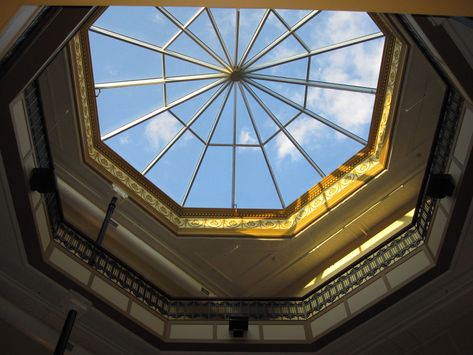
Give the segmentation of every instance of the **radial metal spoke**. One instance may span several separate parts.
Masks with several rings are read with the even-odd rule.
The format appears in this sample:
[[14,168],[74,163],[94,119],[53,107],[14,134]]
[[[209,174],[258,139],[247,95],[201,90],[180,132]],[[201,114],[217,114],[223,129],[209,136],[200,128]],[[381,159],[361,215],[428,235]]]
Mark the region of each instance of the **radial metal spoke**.
[[238,84],[243,100],[251,122],[256,134],[258,142],[262,152],[272,180],[274,186],[281,204],[282,208],[285,208],[286,206],[273,171],[272,167],[268,158],[267,153],[262,143],[261,136],[257,127],[249,104],[241,84],[239,82]]
[[195,181],[197,175],[199,171],[204,158],[209,146],[209,144],[214,134],[216,128],[219,122],[229,96],[232,88],[234,84],[232,84],[225,95],[224,99],[221,105],[212,125],[211,130],[207,139],[207,143],[204,148],[199,159],[185,192],[181,205],[185,206],[187,200],[191,189]]
[[[163,82],[163,102],[164,106],[167,106],[167,91],[166,82]],[[166,70],[165,55],[161,55],[162,63],[162,74],[163,78],[166,78]]]
[[[237,63],[238,61],[238,45],[239,39],[240,21],[240,9],[236,9],[236,22],[235,41],[235,46],[234,59],[234,63]],[[236,89],[235,90],[236,92]]]
[[319,81],[308,80],[278,76],[274,76],[262,74],[249,73],[245,75],[248,78],[268,81],[286,83],[291,84],[302,85],[310,87],[315,87],[328,89],[332,89],[370,94],[376,94],[376,88],[334,83]]
[[248,78],[245,81],[268,94],[292,107],[315,119],[320,122],[346,136],[354,140],[363,145],[367,145],[367,141],[355,134],[347,130],[323,117],[317,114],[312,111],[305,108],[301,105],[296,103],[289,99],[258,83]]
[[[307,61],[306,76],[305,78],[306,82],[310,80],[310,73],[311,63],[312,57],[308,57]],[[307,85],[305,85],[304,92],[304,102],[303,104],[304,108],[307,108],[308,92],[309,86]]]
[[381,32],[371,34],[342,42],[313,50],[308,53],[304,53],[295,55],[282,59],[266,63],[248,68],[246,70],[247,73],[265,69],[273,67],[279,65],[287,63],[312,56],[329,52],[334,50],[339,49],[373,40],[384,36],[385,35]]
[[[182,26],[187,29],[197,18],[205,9],[206,8],[201,8]],[[167,42],[164,44],[163,49],[164,50],[170,46],[184,31],[184,29],[180,28],[178,32]]]
[[307,161],[317,172],[322,178],[325,177],[325,173],[322,170],[312,159],[308,154],[287,129],[280,122],[277,118],[272,112],[264,103],[261,99],[249,86],[244,80],[242,84],[245,88],[253,97],[265,112],[270,116],[273,121],[291,142],[298,150],[304,157]]
[[317,15],[320,11],[316,10],[311,12],[306,16],[299,21],[287,31],[280,36],[249,60],[242,65],[244,69],[249,67],[270,51],[279,44],[310,20]]
[[223,66],[229,70],[231,69],[226,62],[221,59],[220,57],[192,32],[188,29],[183,26],[172,14],[162,7],[156,7],[159,11],[177,26],[183,30],[188,36],[206,52]]
[[95,85],[95,89],[106,89],[126,87],[139,86],[160,84],[200,80],[217,79],[224,78],[229,75],[221,73],[217,73],[215,74],[205,74],[185,76],[179,76],[147,79],[133,80],[117,81],[113,82],[97,83]]
[[245,61],[254,44],[260,33],[268,17],[271,12],[268,8],[263,15],[255,31],[246,48],[239,62],[238,61],[238,66],[241,66]]
[[[228,86],[230,84],[227,82],[221,86],[204,104],[194,115],[189,121],[175,136],[159,153],[145,168],[141,173],[145,175],[150,171],[169,150],[184,134],[190,127],[217,98]],[[202,142],[205,144],[207,142]]]
[[207,8],[206,7],[206,11],[208,15],[211,22],[213,28],[217,36],[219,42],[222,48],[230,66],[233,66],[233,62],[225,44],[222,36],[219,30],[214,17],[211,11]]
[[89,29],[93,32],[101,34],[115,39],[120,40],[126,43],[138,46],[144,48],[182,60],[205,67],[214,70],[224,73],[229,73],[229,68],[223,68],[213,64],[194,58],[188,56],[180,53],[169,50],[170,49],[165,50],[161,47],[126,36],[118,33],[94,26]]
[[172,102],[166,107],[162,107],[147,114],[126,124],[103,136],[100,138],[104,141],[113,137],[149,119],[170,109],[171,108],[181,104],[186,101],[194,97],[198,96],[207,91],[227,81],[227,79],[222,79],[210,84],[183,97]]
[[[273,9],[272,12],[281,22],[287,30],[290,30],[291,27],[290,26],[279,13],[278,11]],[[294,32],[292,35],[307,52],[310,52],[310,47],[302,40],[298,34]]]
[[231,203],[232,208],[235,208],[235,202],[236,180],[236,140],[237,118],[237,91],[235,87],[233,86],[234,95],[233,100],[234,104],[233,115],[233,135],[232,158],[232,205]]
[[258,147],[261,145],[257,144],[242,144],[238,143],[234,144],[228,143],[210,143],[209,146],[220,147],[254,147]]

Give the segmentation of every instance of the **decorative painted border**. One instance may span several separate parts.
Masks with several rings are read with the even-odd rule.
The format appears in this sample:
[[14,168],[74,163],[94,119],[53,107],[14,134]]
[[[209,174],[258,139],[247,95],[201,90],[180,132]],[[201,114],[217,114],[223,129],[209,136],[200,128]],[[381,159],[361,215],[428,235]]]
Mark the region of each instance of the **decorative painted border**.
[[[272,210],[259,211],[245,216],[245,211],[226,209],[221,217],[219,209],[186,209],[178,206],[141,175],[132,168],[101,142],[98,136],[98,123],[91,75],[90,56],[87,38],[87,27],[73,38],[70,47],[76,92],[78,100],[83,151],[85,161],[106,178],[125,187],[130,193],[130,197],[178,235],[225,235],[279,237],[291,237],[302,230],[319,217],[384,170],[389,149],[389,136],[395,109],[395,99],[399,86],[400,75],[404,61],[407,45],[394,35],[390,35],[393,39],[393,46],[388,67],[384,97],[378,127],[372,146],[364,160],[362,151],[349,161],[363,159],[338,178],[332,174],[328,176],[292,205],[290,207],[294,210],[290,215]],[[190,211],[193,215],[186,215]]]

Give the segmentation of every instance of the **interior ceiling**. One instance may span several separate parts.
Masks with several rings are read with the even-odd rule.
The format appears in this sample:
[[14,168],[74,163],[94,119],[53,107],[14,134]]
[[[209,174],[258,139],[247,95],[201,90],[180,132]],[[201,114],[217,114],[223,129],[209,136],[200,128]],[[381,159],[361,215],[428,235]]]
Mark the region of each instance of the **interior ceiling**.
[[[224,297],[287,297],[300,295],[304,286],[319,272],[379,231],[380,227],[397,218],[414,207],[422,179],[434,131],[443,101],[444,84],[417,49],[410,47],[403,80],[392,139],[393,144],[388,169],[293,239],[278,240],[219,237],[177,237],[129,199],[120,202],[113,216],[119,227],[110,227],[104,242],[105,247],[159,287],[173,296],[203,296],[198,286],[202,285],[214,295]],[[41,77],[40,85],[51,148],[57,174],[60,180],[59,188],[65,219],[93,238],[97,235],[104,213],[92,211],[105,210],[113,194],[110,184],[83,163],[67,53],[63,51]],[[314,253],[307,253],[338,231],[337,238],[332,238]],[[197,281],[195,288],[181,282],[186,276]],[[172,260],[172,265],[166,270],[159,261],[163,259]],[[123,230],[132,232],[132,236],[124,237]],[[372,206],[382,200],[380,204],[366,212]]]

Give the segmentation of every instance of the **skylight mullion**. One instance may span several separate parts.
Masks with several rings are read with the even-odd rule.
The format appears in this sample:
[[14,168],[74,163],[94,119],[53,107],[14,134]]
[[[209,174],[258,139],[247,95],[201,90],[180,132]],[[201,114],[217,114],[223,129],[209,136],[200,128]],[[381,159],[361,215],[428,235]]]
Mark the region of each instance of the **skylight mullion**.
[[[166,106],[167,106],[167,88],[166,81],[163,82],[163,105]],[[166,79],[166,70],[165,59],[165,55],[163,54],[161,55],[162,59],[162,75],[164,80]]]
[[157,7],[158,10],[171,21],[177,26],[183,30],[188,36],[206,52],[212,57],[216,60],[225,68],[229,70],[231,69],[225,61],[224,61],[215,53],[191,31],[183,26],[173,15],[164,8],[162,7]]
[[228,79],[221,79],[215,82],[214,82],[179,99],[172,102],[166,107],[162,107],[147,114],[120,127],[105,135],[101,137],[102,141],[105,141],[143,122],[180,104],[213,88],[219,85],[224,83]]
[[[294,32],[292,35],[307,52],[310,52],[310,47],[302,40],[298,34]],[[290,26],[279,13],[277,10],[272,10],[272,11],[275,15],[281,22],[287,30],[290,30],[291,27]]]
[[[263,146],[264,145],[266,144],[280,132],[281,132],[281,128],[280,130],[279,128],[263,142]],[[285,128],[287,127],[294,121],[303,113],[301,112],[300,112],[297,114],[283,125]]]
[[[187,29],[197,18],[205,9],[206,8],[201,8],[182,26]],[[164,44],[163,49],[164,50],[170,46],[184,31],[183,27],[182,29],[181,27],[178,32],[166,43]]]
[[245,73],[254,72],[260,70],[267,69],[278,65],[285,64],[290,62],[320,54],[326,53],[335,50],[344,48],[353,45],[362,43],[383,37],[385,35],[381,32],[371,34],[345,41],[313,50],[308,53],[297,54],[286,58],[247,68]]
[[213,28],[216,34],[220,44],[228,61],[231,66],[233,66],[233,62],[225,44],[225,43],[216,23],[212,13],[207,7],[206,11],[208,15],[211,22]]
[[323,179],[326,175],[321,168],[315,163],[309,155],[286,128],[280,122],[277,118],[272,112],[264,103],[261,99],[248,85],[245,80],[242,84],[245,88],[253,97],[261,107],[271,118],[274,122],[286,136],[291,142],[299,151],[307,161],[317,172]]
[[[227,77],[227,75],[222,73],[210,74],[203,74],[183,76],[178,76],[170,77],[166,78],[163,72],[163,78],[140,79],[138,80],[128,80],[111,82],[97,83],[95,85],[95,89],[106,89],[126,87],[150,85],[171,83],[178,82],[199,80],[216,79]],[[164,63],[163,68],[164,70]]]
[[191,178],[185,192],[181,205],[184,207],[188,198],[190,192],[192,188],[203,161],[204,158],[209,146],[209,144],[214,134],[216,128],[219,122],[229,96],[233,85],[233,83],[228,90],[222,102],[218,112],[212,125],[211,130],[209,133],[206,144],[200,156]]
[[246,96],[240,83],[238,83],[239,88],[247,111],[256,134],[259,145],[262,152],[272,180],[280,201],[282,208],[286,208],[285,203],[274,174],[264,146],[262,143],[261,136],[259,132],[258,128],[254,120],[253,115],[248,102]]
[[[191,119],[161,151],[145,168],[141,173],[145,176],[153,167],[167,152],[179,139],[202,114],[228,86],[228,82],[227,82],[221,86],[201,107],[194,115]],[[206,144],[206,142],[203,143]]]
[[[238,9],[236,9],[236,21],[235,40],[235,46],[234,59],[234,63],[237,63],[238,61],[238,45],[239,39],[240,21],[240,10]],[[236,93],[236,88],[235,91]]]
[[236,177],[236,140],[237,118],[237,91],[235,87],[233,86],[234,95],[233,122],[233,133],[232,156],[232,205],[231,203],[232,208],[236,208],[235,205],[235,199],[236,181],[235,183]]
[[244,69],[249,67],[258,60],[266,54],[292,34],[307,22],[317,15],[321,11],[315,10],[307,15],[299,21],[287,31],[281,35],[271,43],[254,56],[247,62],[242,65]]
[[355,134],[334,123],[310,110],[309,110],[287,98],[260,84],[248,78],[245,81],[281,101],[304,113],[320,122],[346,136],[354,140],[363,145],[367,145],[367,141]]
[[254,44],[260,33],[268,17],[271,12],[268,8],[263,15],[255,31],[246,48],[239,62],[238,61],[238,66],[241,66],[245,61]]
[[320,81],[308,80],[278,76],[274,76],[262,74],[247,73],[246,77],[253,79],[285,83],[292,84],[329,89],[333,89],[338,90],[355,92],[367,94],[376,94],[376,88],[344,84],[333,83]]
[[176,113],[171,110],[169,110],[169,113],[185,127],[186,127],[188,131],[192,133],[195,137],[196,138],[204,144],[206,143],[193,129],[186,124],[186,122],[181,119]]
[[234,144],[226,143],[210,143],[209,146],[220,147],[234,147],[232,146],[239,147],[260,147],[260,145],[258,144],[244,144],[238,143]]
[[[310,75],[311,63],[312,57],[308,57],[307,64],[306,75],[305,80],[307,83],[310,79]],[[304,100],[303,104],[304,108],[307,108],[308,89],[310,87],[307,85],[305,85],[304,92]]]
[[194,58],[188,56],[180,53],[168,50],[163,50],[161,47],[145,42],[111,31],[99,27],[93,26],[88,29],[93,32],[101,34],[114,39],[120,40],[124,42],[154,51],[159,53],[164,54],[192,63],[211,69],[217,71],[224,73],[228,73],[228,70],[220,67],[216,65]]

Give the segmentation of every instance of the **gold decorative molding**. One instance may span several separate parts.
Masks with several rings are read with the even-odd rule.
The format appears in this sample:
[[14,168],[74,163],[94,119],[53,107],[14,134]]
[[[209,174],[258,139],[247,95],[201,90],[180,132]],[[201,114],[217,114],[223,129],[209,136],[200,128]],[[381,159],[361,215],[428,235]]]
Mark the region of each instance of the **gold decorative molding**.
[[385,169],[389,150],[390,135],[395,108],[395,103],[407,45],[393,33],[392,27],[378,16],[373,14],[386,36],[385,47],[377,94],[368,145],[336,171],[329,175],[284,210],[208,209],[184,208],[178,205],[103,143],[100,138],[90,59],[87,30],[90,23],[73,38],[69,46],[79,115],[83,154],[85,162],[107,179],[125,188],[129,193],[129,197],[154,216],[177,235],[213,235],[269,237],[292,237],[331,209]]

